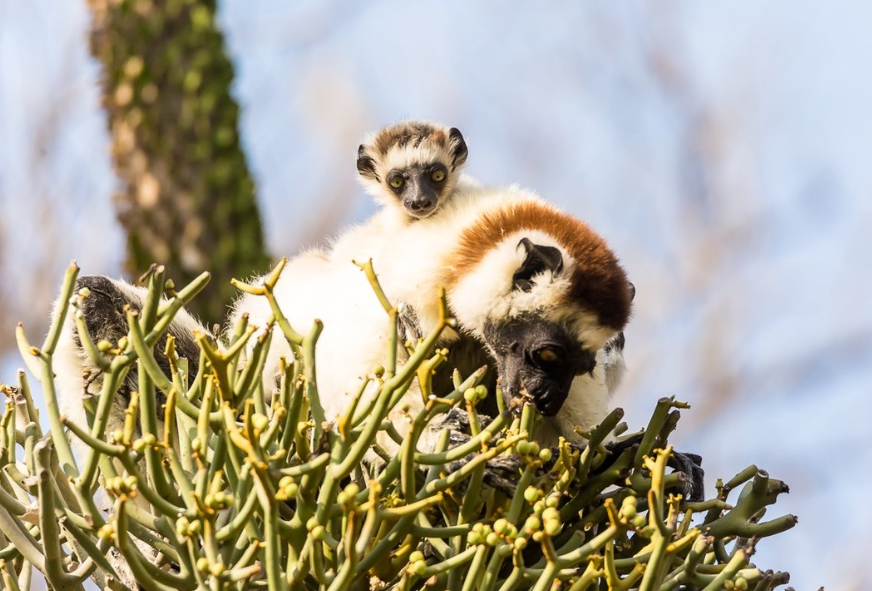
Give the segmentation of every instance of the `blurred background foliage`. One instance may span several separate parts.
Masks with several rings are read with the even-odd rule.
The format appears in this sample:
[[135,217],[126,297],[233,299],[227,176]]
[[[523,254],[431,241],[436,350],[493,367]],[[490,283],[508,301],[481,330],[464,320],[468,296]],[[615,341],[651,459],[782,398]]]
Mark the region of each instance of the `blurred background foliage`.
[[163,264],[179,286],[186,285],[208,267],[214,277],[201,301],[193,301],[193,311],[209,325],[222,322],[225,307],[235,294],[229,279],[267,270],[268,264],[252,178],[237,133],[239,107],[229,93],[234,69],[226,54],[224,39],[215,22],[215,1],[91,0],[90,48],[101,67],[102,104],[106,110],[111,141],[111,153],[120,185],[114,201],[126,236],[125,272],[134,279],[144,274],[153,263]]
[[[872,461],[867,418],[872,410],[872,275],[862,270],[872,263],[872,167],[867,163],[872,132],[872,81],[865,61],[872,52],[872,6],[847,0],[816,4],[778,0],[707,5],[676,1],[623,4],[561,1],[538,8],[515,2],[408,4],[400,2],[225,0],[216,9],[236,74],[230,93],[240,103],[239,140],[255,181],[268,250],[273,255],[292,254],[371,214],[373,206],[357,187],[354,150],[366,132],[404,117],[432,118],[461,128],[470,145],[469,171],[486,183],[520,183],[588,221],[609,239],[638,289],[626,352],[630,371],[616,403],[626,408],[630,424],[642,423],[654,399],[673,394],[694,404],[673,443],[704,455],[710,484],[753,462],[792,485],[780,507],[802,518],[797,529],[757,548],[760,563],[791,572],[796,588],[863,589],[872,584],[872,572],[863,543],[872,522],[866,491],[872,483]],[[19,319],[38,335],[69,259],[77,258],[84,274],[121,275],[127,249],[112,197],[128,190],[114,170],[107,114],[101,107],[101,66],[89,53],[90,15],[87,3],[0,0],[0,352],[3,382],[14,377],[13,326]],[[210,228],[220,216],[220,233],[254,219],[238,204],[229,217],[210,212]],[[224,257],[209,243],[196,246],[211,271]],[[252,195],[243,173],[227,184],[242,201]],[[217,110],[202,138],[218,133]],[[164,133],[184,132],[185,125],[169,123]]]

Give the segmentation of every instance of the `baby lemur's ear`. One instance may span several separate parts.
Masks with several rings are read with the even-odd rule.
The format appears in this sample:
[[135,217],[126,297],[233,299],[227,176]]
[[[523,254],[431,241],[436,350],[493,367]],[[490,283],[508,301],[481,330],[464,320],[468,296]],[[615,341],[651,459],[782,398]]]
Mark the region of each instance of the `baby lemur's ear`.
[[527,238],[523,238],[518,245],[518,249],[525,249],[525,258],[523,262],[513,275],[513,289],[529,292],[532,288],[532,278],[537,275],[549,270],[554,274],[559,273],[563,267],[562,255],[559,249],[555,247],[535,244]]
[[375,171],[375,163],[373,158],[366,152],[366,148],[364,144],[361,144],[358,149],[357,158],[357,168],[360,175],[364,177],[373,179],[378,181],[378,176]]
[[460,131],[456,128],[451,128],[449,132],[449,145],[451,153],[453,159],[452,164],[452,168],[455,169],[459,166],[463,165],[466,161],[468,156],[468,149],[465,141]]

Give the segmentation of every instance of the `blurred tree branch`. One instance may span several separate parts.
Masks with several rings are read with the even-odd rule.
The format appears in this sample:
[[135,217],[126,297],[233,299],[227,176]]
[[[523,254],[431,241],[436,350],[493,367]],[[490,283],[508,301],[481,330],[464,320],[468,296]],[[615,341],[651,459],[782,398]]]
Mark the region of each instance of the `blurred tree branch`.
[[219,322],[234,291],[228,280],[264,270],[269,262],[265,249],[261,223],[255,199],[254,182],[249,171],[237,130],[239,107],[229,93],[234,71],[225,51],[223,34],[216,28],[214,0],[88,0],[92,14],[91,51],[103,66],[103,102],[108,114],[114,164],[123,186],[116,197],[117,214],[127,233],[126,270],[134,279],[155,262],[163,264],[180,285],[188,282],[205,268],[214,278],[196,311],[206,322]]

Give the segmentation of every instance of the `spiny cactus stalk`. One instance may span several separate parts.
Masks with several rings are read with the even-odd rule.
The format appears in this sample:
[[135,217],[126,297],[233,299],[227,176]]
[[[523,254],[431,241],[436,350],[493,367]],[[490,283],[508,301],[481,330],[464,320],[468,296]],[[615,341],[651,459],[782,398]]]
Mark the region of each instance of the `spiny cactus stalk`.
[[127,235],[126,273],[135,278],[146,272],[153,260],[165,265],[180,283],[192,281],[207,264],[215,279],[202,297],[194,301],[192,311],[208,322],[221,322],[225,303],[233,294],[230,277],[266,270],[269,264],[254,192],[255,186],[237,135],[239,107],[229,92],[234,73],[226,52],[223,36],[216,23],[215,0],[88,0],[92,17],[90,41],[91,51],[102,67],[103,101],[112,138],[112,156],[122,187],[115,199],[120,221]]
[[[427,376],[446,359],[446,350],[433,349],[440,330],[451,323],[444,305],[441,325],[412,349],[407,364],[397,363],[396,311],[385,298],[394,330],[384,365],[367,378],[378,390],[368,401],[359,394],[335,425],[327,424],[319,399],[314,359],[320,324],[303,334],[291,328],[272,294],[281,264],[262,287],[237,284],[270,300],[275,318],[264,331],[241,322],[224,348],[217,348],[206,334],[197,336],[202,355],[196,369],[175,354],[172,337],[165,342],[171,375],[163,374],[151,352],[177,310],[202,289],[209,277],[203,275],[183,290],[160,297],[165,281],[160,271],[150,277],[150,296],[140,313],[129,312],[130,332],[120,344],[94,344],[82,330],[82,344],[104,373],[103,390],[95,400],[84,400],[92,421],[87,430],[60,417],[52,376],[52,357],[65,314],[73,314],[82,329],[81,304],[87,293],[72,294],[77,268],[69,268],[50,333],[41,347],[30,346],[20,326],[17,337],[24,359],[41,384],[51,432],[43,433],[24,371],[15,385],[2,386],[8,399],[0,423],[0,572],[6,589],[29,590],[35,567],[54,589],[82,589],[88,578],[102,589],[126,589],[125,568],[145,590],[348,589],[555,590],[772,589],[788,582],[788,574],[761,569],[750,562],[757,542],[794,526],[796,518],[788,515],[763,522],[764,512],[787,487],[752,465],[718,487],[715,499],[688,503],[674,492],[687,475],[666,470],[672,448],[666,443],[684,405],[672,399],[660,399],[640,443],[610,457],[604,442],[626,437],[619,409],[589,434],[589,446],[580,450],[562,442],[556,450],[542,449],[532,440],[538,417],[529,405],[518,418],[507,412],[483,425],[474,405],[484,396],[495,396],[479,384],[484,372],[454,379],[454,390],[441,397],[429,392]],[[417,440],[433,418],[457,406],[469,413],[470,442],[449,449],[447,432],[434,450],[417,450]],[[279,391],[268,398],[261,381],[267,347],[272,338],[287,338],[295,355],[284,364]],[[132,394],[123,428],[106,433],[109,404],[124,373],[137,369],[141,391]],[[418,380],[426,405],[403,438],[385,417]],[[516,459],[513,491],[488,486],[489,460]],[[99,485],[114,502],[104,515],[93,501]],[[86,457],[74,458],[67,436],[83,441],[91,451]],[[379,433],[395,439],[399,451],[390,453],[376,442]],[[166,407],[157,408],[156,388],[166,394]],[[115,551],[124,559],[107,559]]]

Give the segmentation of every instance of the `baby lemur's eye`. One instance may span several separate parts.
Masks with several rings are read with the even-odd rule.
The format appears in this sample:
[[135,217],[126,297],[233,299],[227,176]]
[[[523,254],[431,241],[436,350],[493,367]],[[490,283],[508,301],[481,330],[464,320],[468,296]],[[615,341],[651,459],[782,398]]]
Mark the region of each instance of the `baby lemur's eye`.
[[431,179],[435,182],[440,182],[444,181],[446,175],[444,171],[440,169],[436,169],[431,174]]
[[396,175],[389,179],[389,184],[395,189],[400,189],[404,184],[404,178],[400,175]]

